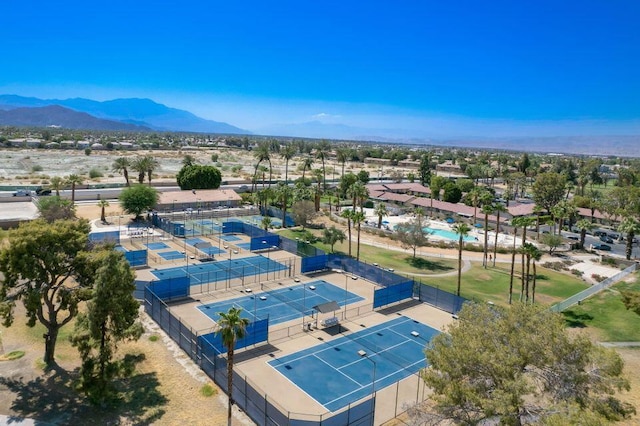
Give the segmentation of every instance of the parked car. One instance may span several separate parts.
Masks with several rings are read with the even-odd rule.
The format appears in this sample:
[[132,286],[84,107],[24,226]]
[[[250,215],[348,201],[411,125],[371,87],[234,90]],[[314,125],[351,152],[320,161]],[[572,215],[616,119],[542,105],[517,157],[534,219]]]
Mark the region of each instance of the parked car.
[[51,195],[52,191],[51,189],[38,188],[37,190],[36,188],[36,194],[39,196],[46,196]]
[[597,250],[606,251],[611,251],[611,246],[604,244],[595,244],[594,246],[593,244],[593,249]]
[[615,243],[611,237],[605,235],[601,235],[599,239],[600,239],[600,241],[611,244]]
[[579,237],[574,235],[570,235],[566,238],[577,241],[579,240]]
[[30,190],[18,190],[12,194],[14,195],[12,196],[23,197],[30,196],[32,195]]

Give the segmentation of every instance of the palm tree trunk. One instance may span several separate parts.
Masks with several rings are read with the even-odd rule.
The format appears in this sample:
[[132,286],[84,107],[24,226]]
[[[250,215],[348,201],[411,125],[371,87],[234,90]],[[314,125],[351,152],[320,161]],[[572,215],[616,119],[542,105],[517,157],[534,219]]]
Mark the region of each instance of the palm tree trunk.
[[285,185],[288,185],[288,165],[289,161],[290,160],[286,159],[285,170]]
[[496,226],[496,230],[494,243],[493,260],[493,267],[495,267],[496,261],[497,252],[498,236],[500,229],[500,212],[501,211],[497,210]]
[[348,230],[348,238],[349,242],[348,253],[350,257],[352,255],[352,251],[351,246],[352,246],[351,229],[351,223],[350,218],[347,218]]
[[485,269],[487,268],[488,264],[488,259],[487,261],[488,253],[488,213],[485,213],[484,230],[484,248],[483,265]]
[[360,248],[360,232],[361,224],[362,223],[358,222],[357,233],[357,246],[356,259],[359,260]]
[[123,173],[126,183],[126,187],[130,187],[130,184],[128,170],[125,168],[123,168]]
[[527,254],[526,267],[526,279],[525,298],[525,302],[528,303],[529,301],[529,292],[530,272],[530,268],[531,258],[529,254]]
[[535,302],[536,283],[537,275],[536,266],[536,262],[534,259],[533,264],[533,275],[532,294],[532,304],[536,303]]
[[[525,255],[524,251],[522,251],[521,256],[521,293],[520,300],[522,301],[523,294],[525,285]],[[524,245],[526,241],[526,227],[527,229],[526,223],[523,227],[522,248],[524,248]]]
[[516,243],[517,231],[517,227],[514,227],[514,241],[512,251],[512,257],[510,274],[509,295],[509,304],[513,303],[512,302],[513,283],[514,281],[515,264],[516,250]]
[[626,248],[625,252],[627,261],[628,260],[630,260],[632,255],[633,244],[634,236],[635,236],[633,231],[629,231],[627,234]]
[[457,295],[460,296],[461,284],[461,277],[462,259],[463,237],[464,236],[460,235],[459,242],[458,266],[457,288]]
[[231,426],[232,416],[232,408],[233,402],[232,393],[233,371],[233,359],[234,353],[233,349],[229,348],[228,352],[227,363],[227,373],[228,377],[227,379],[228,401],[228,426]]

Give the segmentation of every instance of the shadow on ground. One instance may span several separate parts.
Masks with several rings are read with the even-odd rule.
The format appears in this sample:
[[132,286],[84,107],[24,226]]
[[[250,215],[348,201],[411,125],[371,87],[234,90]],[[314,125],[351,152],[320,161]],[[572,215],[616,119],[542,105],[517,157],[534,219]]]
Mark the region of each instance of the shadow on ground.
[[[16,416],[38,419],[53,424],[117,424],[124,418],[136,425],[148,425],[160,419],[165,413],[164,407],[168,400],[158,391],[160,384],[155,373],[134,373],[131,377],[115,381],[117,395],[112,400],[101,405],[92,405],[86,397],[75,389],[80,372],[76,370],[70,372],[58,366],[54,365],[35,379],[26,381],[21,378],[16,379],[0,377],[0,386],[6,388],[16,396],[10,407]],[[144,360],[143,356],[130,358],[130,362],[136,364]]]
[[405,259],[409,265],[417,269],[423,270],[434,271],[449,271],[455,268],[448,266],[442,264],[438,262],[423,258],[417,257],[407,257]]
[[587,327],[587,322],[593,320],[594,317],[590,314],[577,312],[572,310],[567,310],[563,312],[564,318],[568,326],[574,328],[583,328]]

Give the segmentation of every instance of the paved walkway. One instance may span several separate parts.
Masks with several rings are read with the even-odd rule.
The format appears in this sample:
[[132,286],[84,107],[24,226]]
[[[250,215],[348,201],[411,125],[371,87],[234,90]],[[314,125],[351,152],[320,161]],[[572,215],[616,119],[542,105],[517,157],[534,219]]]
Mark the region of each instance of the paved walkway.
[[597,342],[602,346],[612,348],[625,348],[640,347],[640,342]]

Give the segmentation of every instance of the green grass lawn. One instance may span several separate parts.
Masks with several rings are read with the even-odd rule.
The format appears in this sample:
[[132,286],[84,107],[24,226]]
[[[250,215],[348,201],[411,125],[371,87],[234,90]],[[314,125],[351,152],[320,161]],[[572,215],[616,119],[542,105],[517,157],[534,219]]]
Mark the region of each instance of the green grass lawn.
[[[406,253],[367,245],[361,243],[360,248],[360,260],[369,263],[376,263],[380,266],[386,268],[391,268],[401,274],[438,274],[457,270],[457,261],[453,259],[449,259],[416,257]],[[291,239],[300,238],[301,232],[297,230],[286,229],[278,231],[278,234]],[[348,254],[348,239],[345,242],[336,244],[334,247],[335,252]],[[331,247],[321,242],[316,242],[314,246],[328,253],[330,252]],[[352,234],[352,253],[355,258],[356,250],[356,236]],[[309,230],[315,235],[319,237],[322,231],[316,230]]]
[[636,273],[634,283],[621,282],[599,293],[568,309],[563,313],[569,325],[578,328],[588,328],[600,341],[640,341],[640,317],[633,312],[627,310],[621,300],[620,291],[625,290],[640,291],[640,275]]
[[[500,267],[484,269],[480,263],[473,263],[470,270],[462,274],[461,283],[461,296],[469,299],[481,301],[491,301],[499,305],[508,305],[508,299],[510,275],[506,263]],[[537,269],[536,296],[536,302],[550,305],[563,300],[587,288],[587,284],[576,277],[540,267]],[[438,287],[455,294],[457,286],[457,275],[452,276],[438,277],[436,282],[426,278],[422,281],[427,284]],[[521,283],[519,276],[514,276],[513,300],[518,300],[520,295]]]

